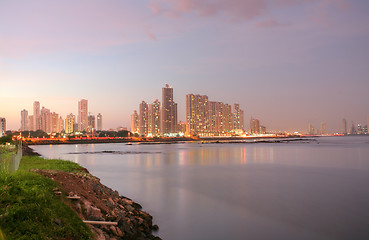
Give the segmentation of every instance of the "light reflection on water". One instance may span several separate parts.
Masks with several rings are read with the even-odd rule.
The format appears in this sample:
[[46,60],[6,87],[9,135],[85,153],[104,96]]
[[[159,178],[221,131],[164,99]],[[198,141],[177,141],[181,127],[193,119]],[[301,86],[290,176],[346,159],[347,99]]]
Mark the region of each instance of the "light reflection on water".
[[[319,138],[318,143],[248,144],[205,144],[189,143],[185,144],[143,145],[108,144],[35,146],[35,150],[46,157],[68,159],[79,163],[101,179],[103,183],[117,190],[122,194],[141,203],[147,211],[154,215],[154,220],[160,227],[159,235],[164,239],[369,239],[369,231],[366,226],[369,219],[369,190],[367,186],[369,182],[369,137],[345,137],[343,138]],[[76,152],[98,152],[103,150],[135,152],[140,154],[66,154]]]

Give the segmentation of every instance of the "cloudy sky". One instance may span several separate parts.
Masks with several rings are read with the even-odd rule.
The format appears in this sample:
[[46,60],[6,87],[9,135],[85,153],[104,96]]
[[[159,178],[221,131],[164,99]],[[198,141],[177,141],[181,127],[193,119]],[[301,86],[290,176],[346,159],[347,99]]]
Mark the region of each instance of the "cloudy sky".
[[306,131],[309,122],[318,127],[322,121],[326,122],[328,132],[340,131],[342,118],[366,125],[369,113],[369,1],[365,0],[143,0],[54,0],[0,0],[0,117],[6,117],[8,129],[18,129],[20,125],[20,110],[27,109],[32,115],[32,103],[37,100],[44,106],[60,114],[64,119],[68,113],[77,113],[78,99],[89,99],[89,111],[93,114],[102,113],[104,118],[104,128],[129,127],[131,114],[142,100],[151,103],[157,98],[161,101],[161,88],[167,83],[174,88],[174,98],[179,106],[179,120],[185,120],[185,95],[189,93],[208,95],[210,100],[232,104],[238,102],[244,110],[247,128],[250,116],[257,117],[268,130]]

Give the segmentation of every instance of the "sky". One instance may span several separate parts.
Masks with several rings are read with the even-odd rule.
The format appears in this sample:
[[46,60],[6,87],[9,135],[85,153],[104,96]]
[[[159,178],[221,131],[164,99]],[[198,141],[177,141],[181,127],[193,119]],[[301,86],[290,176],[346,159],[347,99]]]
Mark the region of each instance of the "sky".
[[230,104],[239,103],[245,114],[245,124],[248,129],[250,117],[258,118],[268,131],[297,131],[306,132],[309,122],[318,129],[321,122],[326,122],[328,132],[341,132],[342,118],[346,118],[349,125],[353,122],[366,125],[369,115],[369,1],[365,0],[136,0],[31,0],[0,0],[0,117],[7,118],[7,129],[20,129],[20,111],[25,108],[32,116],[33,102],[36,101],[65,118],[69,113],[77,114],[78,101],[86,98],[89,102],[89,113],[103,115],[103,128],[130,127],[130,116],[142,100],[150,103],[161,98],[162,87],[167,83],[174,88],[174,101],[178,103],[179,120],[185,121],[185,97],[188,93],[207,95],[210,101],[218,101]]

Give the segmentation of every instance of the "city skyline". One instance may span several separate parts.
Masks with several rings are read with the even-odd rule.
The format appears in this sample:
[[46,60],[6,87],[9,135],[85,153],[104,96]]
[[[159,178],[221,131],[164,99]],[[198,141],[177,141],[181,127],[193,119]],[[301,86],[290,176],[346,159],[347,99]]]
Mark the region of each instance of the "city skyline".
[[205,94],[210,98],[229,103],[239,103],[245,110],[245,122],[247,126],[251,117],[258,119],[271,131],[295,131],[306,132],[309,123],[318,128],[326,122],[326,133],[341,132],[343,117],[347,122],[347,132],[351,127],[352,123],[366,125],[369,114],[368,78],[369,46],[369,2],[362,0],[280,1],[258,0],[232,1],[219,0],[209,1],[178,0],[168,1],[159,0],[134,2],[126,1],[65,1],[52,4],[47,1],[21,2],[7,0],[0,2],[0,117],[6,118],[7,129],[19,130],[21,120],[20,111],[27,108],[30,116],[31,104],[36,100],[55,110],[64,118],[72,111],[68,109],[81,99],[88,99],[90,112],[96,113],[101,112],[104,117],[104,130],[121,126],[129,128],[132,111],[143,98],[155,100],[161,93],[159,86],[166,82],[176,90],[174,99],[178,107],[178,122],[186,120],[186,93]]

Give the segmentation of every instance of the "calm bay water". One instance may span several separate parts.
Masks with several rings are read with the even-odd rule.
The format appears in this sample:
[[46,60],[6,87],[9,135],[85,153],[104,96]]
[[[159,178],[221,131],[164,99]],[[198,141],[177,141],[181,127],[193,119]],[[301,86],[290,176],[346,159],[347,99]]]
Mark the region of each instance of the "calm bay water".
[[116,190],[121,194],[143,205],[144,210],[153,215],[154,221],[160,228],[158,235],[164,239],[356,239],[369,239],[369,137],[324,137],[310,143],[271,143],[249,144],[203,144],[193,143],[153,145],[100,144],[33,146],[36,151],[47,158],[59,158],[76,162],[85,167],[94,175],[100,178],[102,183]]

